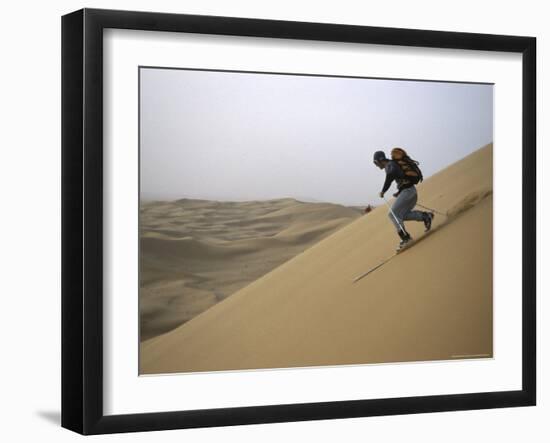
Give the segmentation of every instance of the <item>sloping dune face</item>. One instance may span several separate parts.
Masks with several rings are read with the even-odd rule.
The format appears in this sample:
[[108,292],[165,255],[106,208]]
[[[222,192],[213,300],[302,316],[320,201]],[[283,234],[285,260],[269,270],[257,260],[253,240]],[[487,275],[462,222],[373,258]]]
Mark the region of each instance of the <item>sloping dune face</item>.
[[327,203],[307,203],[289,199],[242,202],[225,202],[183,199],[179,201],[142,203],[140,214],[140,339],[145,340],[174,329],[267,273],[312,245],[360,216],[360,212],[354,209]]
[[[488,145],[426,180],[418,187],[419,203],[448,213],[449,217],[435,215],[434,232],[360,281],[353,283],[354,278],[393,254],[397,239],[384,207],[377,208],[368,216],[356,220],[192,320],[168,333],[142,343],[140,359],[141,374],[377,363],[436,360],[475,357],[492,357],[492,145]],[[413,237],[422,236],[422,223],[406,222]]]

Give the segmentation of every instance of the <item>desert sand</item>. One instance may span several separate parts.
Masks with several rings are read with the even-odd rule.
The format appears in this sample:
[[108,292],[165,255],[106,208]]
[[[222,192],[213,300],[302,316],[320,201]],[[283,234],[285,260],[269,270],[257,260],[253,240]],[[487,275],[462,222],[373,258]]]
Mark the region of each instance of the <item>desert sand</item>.
[[170,201],[142,202],[140,210],[140,339],[145,340],[174,329],[244,287],[360,216],[360,210],[334,204],[303,202],[288,198],[264,201],[231,202],[185,199]]
[[[142,374],[359,364],[492,357],[493,348],[492,297],[492,145],[488,145],[427,179],[418,187],[419,203],[449,213],[448,217],[436,215],[432,233],[360,281],[353,283],[353,279],[393,253],[398,239],[383,206],[347,225],[176,329],[141,343],[140,354],[140,370]],[[423,229],[422,223],[406,222],[413,237],[421,237]]]

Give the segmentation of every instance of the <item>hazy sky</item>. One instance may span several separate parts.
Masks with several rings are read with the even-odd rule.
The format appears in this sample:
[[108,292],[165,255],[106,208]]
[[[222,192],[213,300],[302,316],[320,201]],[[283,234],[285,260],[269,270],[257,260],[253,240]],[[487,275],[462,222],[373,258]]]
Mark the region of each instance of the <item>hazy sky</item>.
[[352,205],[379,204],[378,195],[385,175],[371,163],[374,151],[383,150],[388,154],[392,147],[401,146],[420,162],[423,173],[427,177],[493,140],[493,86],[488,85],[239,73],[212,72],[141,68],[141,108],[141,199],[200,198],[222,200],[258,200],[287,197]]

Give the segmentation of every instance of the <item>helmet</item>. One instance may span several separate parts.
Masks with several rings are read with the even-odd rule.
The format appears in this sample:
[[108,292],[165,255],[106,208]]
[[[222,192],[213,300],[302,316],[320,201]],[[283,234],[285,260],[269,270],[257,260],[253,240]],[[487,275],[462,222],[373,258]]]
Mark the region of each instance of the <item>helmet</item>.
[[386,157],[384,152],[382,151],[376,151],[373,156],[373,162],[376,163],[377,163],[383,160],[386,160]]

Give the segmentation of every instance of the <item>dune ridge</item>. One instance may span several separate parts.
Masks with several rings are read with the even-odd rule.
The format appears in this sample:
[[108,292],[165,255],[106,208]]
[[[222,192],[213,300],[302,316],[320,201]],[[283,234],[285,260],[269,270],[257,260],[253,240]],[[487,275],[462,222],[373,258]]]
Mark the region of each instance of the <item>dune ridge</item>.
[[[396,257],[371,275],[355,284],[352,279],[388,256],[395,247],[396,237],[383,206],[347,225],[180,327],[140,344],[140,370],[142,374],[252,369],[438,360],[492,356],[492,143],[427,179],[418,187],[420,203],[450,214],[450,221],[436,214],[433,233],[423,241]],[[414,238],[421,235],[422,224],[409,222],[407,226]]]

